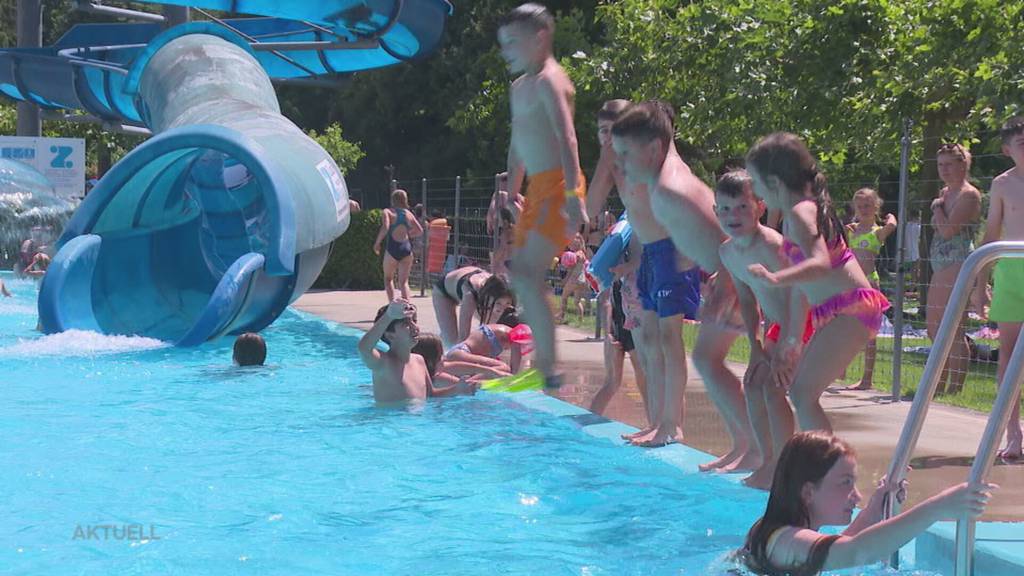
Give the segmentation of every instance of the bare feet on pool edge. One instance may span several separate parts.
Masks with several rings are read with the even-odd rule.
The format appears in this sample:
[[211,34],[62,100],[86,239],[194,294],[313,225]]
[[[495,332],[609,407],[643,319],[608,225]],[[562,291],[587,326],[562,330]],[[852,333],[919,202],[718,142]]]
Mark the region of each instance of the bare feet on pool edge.
[[642,447],[658,447],[665,446],[672,443],[682,443],[684,438],[682,428],[677,426],[673,435],[661,427],[654,429],[647,434],[636,437],[630,441],[631,444]]
[[762,466],[749,476],[743,479],[742,482],[745,486],[763,490],[770,490],[774,475],[774,471],[773,467],[767,466]]
[[760,454],[748,450],[741,456],[728,464],[717,469],[717,472],[727,473],[754,472],[762,466],[762,459]]
[[705,472],[723,468],[736,461],[745,453],[746,449],[733,448],[733,450],[722,456],[710,462],[698,466],[700,471]]
[[654,431],[654,427],[649,426],[635,432],[621,435],[621,438],[628,441],[631,441],[636,438],[648,435]]

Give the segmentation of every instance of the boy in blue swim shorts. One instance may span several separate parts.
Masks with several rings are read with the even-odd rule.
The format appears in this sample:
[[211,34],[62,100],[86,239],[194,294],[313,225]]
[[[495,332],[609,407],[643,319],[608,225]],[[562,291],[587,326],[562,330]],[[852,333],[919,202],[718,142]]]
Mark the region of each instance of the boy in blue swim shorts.
[[637,280],[641,304],[644,310],[656,312],[660,319],[680,315],[689,320],[696,320],[700,301],[700,289],[701,273],[698,267],[679,253],[669,237],[644,245],[642,249],[642,259]]

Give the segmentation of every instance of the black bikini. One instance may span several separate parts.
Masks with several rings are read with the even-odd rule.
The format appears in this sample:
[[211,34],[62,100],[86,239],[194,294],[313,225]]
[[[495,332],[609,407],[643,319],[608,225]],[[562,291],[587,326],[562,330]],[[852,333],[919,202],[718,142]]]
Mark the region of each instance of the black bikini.
[[486,272],[482,269],[478,269],[464,274],[456,281],[456,296],[452,296],[445,287],[445,282],[446,276],[442,276],[435,284],[435,289],[439,291],[444,296],[456,303],[460,303],[464,295],[464,291],[467,285],[469,291],[474,297],[478,297],[478,291],[469,280],[471,277]]

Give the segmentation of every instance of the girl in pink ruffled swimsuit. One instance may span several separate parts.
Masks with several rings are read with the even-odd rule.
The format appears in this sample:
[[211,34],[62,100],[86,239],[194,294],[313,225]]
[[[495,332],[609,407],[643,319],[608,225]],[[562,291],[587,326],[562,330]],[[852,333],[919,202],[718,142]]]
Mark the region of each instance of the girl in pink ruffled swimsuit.
[[[834,212],[828,192],[826,179],[817,169],[815,160],[799,137],[786,133],[776,133],[761,139],[747,154],[747,168],[753,180],[755,192],[764,199],[767,205],[783,212],[784,253],[792,265],[772,273],[760,264],[750,266],[750,272],[764,282],[777,285],[796,285],[810,304],[814,335],[798,363],[789,394],[802,430],[832,430],[831,424],[820,403],[820,396],[831,383],[840,377],[848,365],[876,334],[889,303],[883,294],[872,286],[847,245],[842,224]],[[799,353],[799,343],[793,342],[784,344]]]

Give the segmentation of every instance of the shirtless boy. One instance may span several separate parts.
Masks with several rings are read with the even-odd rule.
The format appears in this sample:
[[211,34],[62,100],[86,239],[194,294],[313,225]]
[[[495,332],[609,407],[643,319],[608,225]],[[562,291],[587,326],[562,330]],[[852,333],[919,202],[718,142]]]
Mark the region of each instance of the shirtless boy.
[[[473,393],[475,389],[462,383],[444,388],[434,388],[430,374],[422,356],[412,353],[419,331],[416,321],[416,308],[407,301],[397,300],[378,310],[373,326],[359,341],[358,348],[362,361],[372,372],[374,400],[379,404],[390,404],[436,396],[448,396]],[[382,341],[389,346],[387,353],[376,349],[377,341]]]
[[598,130],[602,148],[593,183],[587,193],[588,212],[597,215],[602,209],[614,184],[627,211],[633,235],[639,239],[642,245],[637,281],[643,310],[638,331],[634,332],[635,343],[643,363],[646,376],[648,417],[651,427],[629,438],[633,443],[643,446],[658,446],[683,439],[682,419],[685,409],[683,393],[686,381],[686,363],[681,334],[684,318],[695,319],[699,303],[699,270],[676,250],[666,229],[654,218],[646,182],[627,180],[620,166],[617,151],[612,144],[611,127],[630,105],[627,100],[614,100],[605,103],[599,114]]
[[553,57],[554,19],[545,7],[531,2],[515,8],[501,19],[498,36],[501,53],[512,73],[521,74],[512,84],[510,95],[512,118],[508,160],[509,190],[519,190],[525,177],[529,180],[523,214],[515,229],[515,249],[510,266],[511,280],[522,305],[524,319],[532,328],[536,347],[534,365],[547,388],[558,388],[563,377],[557,372],[554,333],[554,320],[549,300],[550,291],[545,282],[546,272],[552,260],[587,219],[583,209],[584,180],[580,171],[577,142],[573,120],[575,91],[570,79]]
[[[715,189],[716,211],[722,228],[730,238],[720,246],[719,251],[723,266],[733,277],[751,352],[743,384],[748,413],[755,440],[762,455],[762,465],[743,482],[755,488],[768,489],[772,483],[776,459],[794,431],[794,417],[786,396],[787,388],[806,339],[807,307],[800,292],[789,287],[771,286],[752,278],[747,267],[758,262],[775,271],[787,265],[782,256],[783,236],[775,230],[758,223],[765,210],[764,203],[754,195],[750,176],[743,170],[736,170],[723,175]],[[761,316],[763,312],[766,328],[762,338],[761,332]]]
[[[646,183],[649,190],[649,207],[658,223],[667,231],[677,251],[696,263],[705,273],[716,274],[701,310],[701,325],[693,355],[694,364],[706,384],[708,392],[722,416],[733,441],[733,448],[720,458],[701,466],[702,470],[753,470],[760,465],[760,456],[751,444],[751,434],[740,380],[725,366],[725,357],[732,343],[742,330],[742,321],[738,318],[735,291],[729,274],[720,268],[719,247],[726,239],[714,213],[714,196],[711,190],[692,173],[675,149],[672,111],[664,102],[648,101],[630,107],[612,126],[613,147],[628,182]],[[666,409],[660,423],[650,435],[650,441],[656,444],[678,436],[676,410]],[[685,387],[685,364],[681,364],[681,377],[665,388],[666,407],[677,405]],[[673,328],[674,338],[681,344],[681,333]]]
[[[1014,167],[995,178],[991,184],[990,203],[983,244],[999,240],[1024,241],[1024,116],[1010,118],[1002,127],[1002,152],[1014,161]],[[998,360],[997,381],[1003,386],[1014,385],[1004,380],[1005,372],[1024,322],[1024,259],[1004,258],[996,262],[994,277],[994,288],[989,318],[997,322],[999,330],[1000,352]],[[1019,388],[1007,427],[1007,445],[999,454],[1001,458],[1008,460],[1019,460],[1022,456],[1022,430],[1020,420]]]

